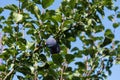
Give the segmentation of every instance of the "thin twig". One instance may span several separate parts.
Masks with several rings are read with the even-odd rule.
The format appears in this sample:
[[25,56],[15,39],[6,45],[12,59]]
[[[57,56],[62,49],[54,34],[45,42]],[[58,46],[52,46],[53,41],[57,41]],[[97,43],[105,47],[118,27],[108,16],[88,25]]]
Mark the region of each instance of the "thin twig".
[[20,4],[20,0],[19,1],[19,7],[18,5],[19,8],[18,13],[20,13],[20,9],[21,5]]
[[61,71],[60,80],[65,80],[63,78],[63,74],[66,69],[68,65],[66,61],[66,59],[64,59],[63,66],[62,65]]
[[[3,47],[2,42],[2,33],[0,33],[0,55],[3,51]],[[2,65],[2,58],[0,58],[0,65]]]
[[63,80],[63,76],[64,70],[64,63],[61,69],[61,71],[60,80]]
[[63,80],[63,76],[64,70],[64,66],[62,66],[61,73],[60,80]]
[[84,76],[88,76],[88,56],[85,56],[85,64],[86,70],[85,74],[87,75]]
[[3,80],[7,80],[8,77],[13,73],[14,69],[14,67],[5,77]]
[[34,80],[38,80],[37,73],[38,75],[37,71],[35,71],[34,78]]

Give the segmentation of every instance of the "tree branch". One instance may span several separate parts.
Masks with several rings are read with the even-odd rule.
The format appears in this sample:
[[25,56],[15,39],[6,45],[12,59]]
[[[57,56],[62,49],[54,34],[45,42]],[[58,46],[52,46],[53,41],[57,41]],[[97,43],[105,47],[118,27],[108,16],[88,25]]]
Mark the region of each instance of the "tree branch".
[[8,77],[13,73],[14,69],[14,67],[5,77],[3,80],[7,80]]
[[64,65],[61,70],[61,73],[60,80],[63,80],[63,76],[64,70]]
[[61,69],[61,71],[60,80],[65,80],[63,78],[63,74],[68,65],[66,61],[66,59],[64,59],[63,65]]

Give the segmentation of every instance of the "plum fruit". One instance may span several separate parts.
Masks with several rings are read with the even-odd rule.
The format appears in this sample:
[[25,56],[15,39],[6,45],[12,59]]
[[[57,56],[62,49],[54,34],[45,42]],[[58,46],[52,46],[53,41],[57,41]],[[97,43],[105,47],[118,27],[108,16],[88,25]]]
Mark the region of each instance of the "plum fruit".
[[50,49],[51,54],[59,53],[60,51],[60,47],[56,40],[52,37],[51,37],[47,39],[46,42],[47,47]]

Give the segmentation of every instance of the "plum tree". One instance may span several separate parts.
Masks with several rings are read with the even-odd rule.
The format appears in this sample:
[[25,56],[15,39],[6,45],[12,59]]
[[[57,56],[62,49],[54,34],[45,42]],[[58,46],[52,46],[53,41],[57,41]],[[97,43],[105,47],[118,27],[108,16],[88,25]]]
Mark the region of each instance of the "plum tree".
[[[104,80],[112,73],[110,68],[113,66],[113,60],[120,60],[120,40],[116,38],[116,34],[120,27],[120,10],[119,6],[115,5],[117,0],[13,0],[17,2],[12,4],[6,5],[0,7],[0,57],[2,61],[0,65],[0,76],[1,80],[10,80],[15,79],[12,77],[16,77],[20,80],[77,80]],[[51,9],[52,3],[55,8],[53,2],[61,1],[60,6],[56,9]],[[49,52],[52,54],[54,55],[50,55]],[[0,0],[4,2],[5,0]]]

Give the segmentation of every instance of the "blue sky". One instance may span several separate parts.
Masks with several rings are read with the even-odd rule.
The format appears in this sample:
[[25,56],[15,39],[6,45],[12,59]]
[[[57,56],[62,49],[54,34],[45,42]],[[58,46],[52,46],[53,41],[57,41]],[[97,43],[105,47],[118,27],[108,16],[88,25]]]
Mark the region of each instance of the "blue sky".
[[[114,65],[111,69],[112,71],[112,75],[108,77],[108,80],[118,80],[120,78],[119,74],[120,76],[120,65],[116,64],[118,65]],[[0,7],[2,6],[6,6],[4,5],[9,4],[13,3],[18,5],[18,0],[0,0]],[[112,23],[107,20],[107,18],[106,16],[103,20],[103,24],[107,27],[105,28],[111,28],[112,27]],[[59,7],[61,0],[55,0],[54,4],[49,8],[51,9],[55,9]],[[115,33],[116,37],[116,39],[119,39],[120,41],[120,28],[118,28]],[[106,8],[105,11],[106,15],[109,15],[114,12],[108,11]],[[117,3],[114,4],[116,5],[120,5],[120,0],[118,0]],[[78,46],[77,43],[74,43],[73,46]],[[6,15],[8,14],[6,13],[5,13]],[[119,6],[119,7],[120,7],[120,6]]]

